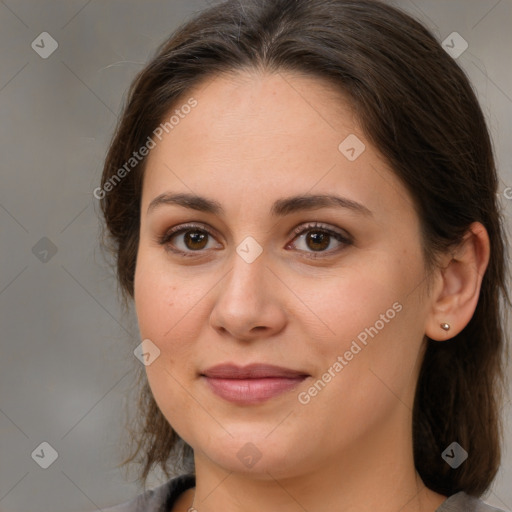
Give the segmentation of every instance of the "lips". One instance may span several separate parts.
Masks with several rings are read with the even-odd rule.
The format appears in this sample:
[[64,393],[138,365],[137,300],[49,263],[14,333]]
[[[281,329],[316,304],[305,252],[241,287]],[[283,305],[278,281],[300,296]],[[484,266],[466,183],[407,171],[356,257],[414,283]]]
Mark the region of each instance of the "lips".
[[309,375],[304,372],[282,367],[266,364],[255,363],[244,367],[242,367],[229,363],[214,366],[204,371],[201,375],[212,378],[229,379],[251,379],[268,378],[272,377],[291,378],[305,377]]
[[304,372],[272,365],[257,363],[242,367],[232,364],[223,364],[212,367],[201,373],[201,377],[206,383],[212,392],[223,399],[238,405],[249,405],[258,404],[292,390],[310,376]]

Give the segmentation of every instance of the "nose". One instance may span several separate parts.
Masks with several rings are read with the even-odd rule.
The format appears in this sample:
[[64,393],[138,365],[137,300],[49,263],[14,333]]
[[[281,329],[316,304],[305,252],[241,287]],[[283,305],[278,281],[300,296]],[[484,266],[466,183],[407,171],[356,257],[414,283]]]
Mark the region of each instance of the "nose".
[[210,317],[210,324],[222,337],[229,335],[239,340],[248,341],[259,338],[269,337],[279,333],[286,326],[286,317],[284,306],[283,285],[272,270],[268,267],[269,262],[264,251],[257,259],[248,264],[238,253],[234,253],[232,268],[219,283],[217,295]]

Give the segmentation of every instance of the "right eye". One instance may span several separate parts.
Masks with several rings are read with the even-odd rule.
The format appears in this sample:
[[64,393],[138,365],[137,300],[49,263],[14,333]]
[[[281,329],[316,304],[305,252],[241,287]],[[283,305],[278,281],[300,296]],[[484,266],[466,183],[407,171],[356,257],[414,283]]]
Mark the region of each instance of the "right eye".
[[[174,253],[182,255],[187,257],[196,256],[194,253],[198,253],[208,248],[208,238],[214,236],[203,225],[193,224],[183,224],[174,227],[167,231],[158,241],[161,245],[165,246],[165,249]],[[180,239],[181,235],[185,235],[181,239],[181,244],[171,243],[171,240],[176,238]]]

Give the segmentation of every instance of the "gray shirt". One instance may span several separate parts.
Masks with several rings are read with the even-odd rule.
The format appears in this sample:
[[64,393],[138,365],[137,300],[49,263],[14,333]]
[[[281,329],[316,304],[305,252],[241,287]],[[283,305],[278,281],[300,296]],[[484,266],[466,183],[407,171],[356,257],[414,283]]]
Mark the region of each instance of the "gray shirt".
[[[170,512],[179,495],[188,489],[195,486],[195,476],[192,474],[186,474],[172,478],[167,482],[155,488],[147,491],[126,502],[109,508],[103,509],[103,512]],[[450,496],[440,505],[435,512],[506,512],[493,507],[487,504],[480,499],[461,491]]]

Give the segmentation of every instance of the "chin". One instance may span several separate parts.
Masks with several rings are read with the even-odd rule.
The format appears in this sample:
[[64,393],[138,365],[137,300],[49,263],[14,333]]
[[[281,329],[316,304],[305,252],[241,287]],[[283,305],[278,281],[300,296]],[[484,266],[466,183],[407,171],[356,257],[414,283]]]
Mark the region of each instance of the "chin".
[[203,453],[212,461],[227,471],[250,476],[257,479],[268,480],[273,476],[288,477],[298,474],[297,468],[301,466],[301,462],[305,455],[304,450],[296,448],[302,444],[293,442],[288,435],[287,439],[273,434],[267,435],[272,429],[267,430],[263,433],[245,429],[243,435],[236,435],[230,430],[231,436],[225,432],[221,439],[216,435],[209,438],[209,444],[203,447],[199,446],[199,451]]

